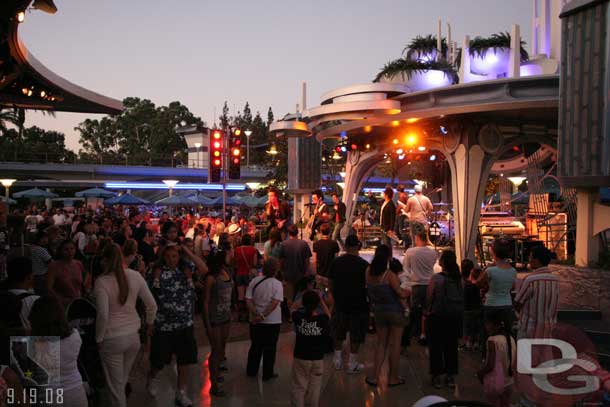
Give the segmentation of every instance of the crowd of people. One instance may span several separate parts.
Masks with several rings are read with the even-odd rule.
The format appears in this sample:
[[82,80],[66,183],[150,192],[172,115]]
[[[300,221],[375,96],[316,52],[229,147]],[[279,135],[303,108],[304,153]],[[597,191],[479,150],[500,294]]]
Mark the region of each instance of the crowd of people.
[[[445,249],[440,255],[431,245],[421,219],[411,219],[411,246],[400,261],[393,256],[391,232],[377,247],[370,263],[360,256],[361,242],[354,233],[342,240],[340,232],[345,222],[345,206],[334,193],[332,208],[324,205],[322,191],[314,191],[314,205],[308,226],[314,240],[313,245],[300,238],[302,231],[289,221],[290,213],[277,190],[271,189],[267,206],[261,215],[268,224],[265,243],[260,252],[254,244],[256,226],[237,216],[225,225],[219,217],[190,214],[171,218],[165,212],[156,223],[135,208],[114,208],[98,212],[90,210],[68,217],[62,210],[45,217],[33,209],[25,219],[26,243],[10,256],[1,290],[1,383],[18,391],[29,386],[23,363],[11,352],[11,336],[30,335],[55,339],[60,350],[60,380],[47,385],[61,390],[62,403],[76,407],[89,406],[98,384],[86,375],[84,352],[88,334],[76,327],[71,310],[87,300],[95,310],[92,342],[103,377],[101,385],[112,406],[126,406],[131,389],[130,374],[137,355],[144,352],[149,361],[146,388],[152,397],[158,396],[160,372],[175,359],[177,366],[176,406],[193,406],[187,387],[189,369],[199,361],[195,319],[200,317],[211,348],[208,361],[211,396],[225,397],[223,385],[227,367],[226,347],[232,323],[248,324],[251,342],[245,375],[257,378],[261,361],[263,382],[278,378],[275,366],[277,344],[282,323],[292,323],[295,335],[291,384],[291,406],[319,405],[325,356],[331,353],[334,370],[363,375],[363,380],[373,388],[385,383],[391,388],[405,384],[398,361],[415,342],[428,348],[430,383],[434,388],[454,388],[459,380],[459,351],[480,351],[485,361],[477,373],[489,402],[495,406],[509,407],[516,375],[516,338],[549,338],[556,322],[560,281],[548,269],[552,254],[545,248],[533,248],[530,263],[533,272],[518,285],[517,274],[510,262],[510,241],[497,238],[492,247],[494,264],[481,270],[470,259],[457,264],[455,251]],[[387,233],[393,231],[400,206],[393,205],[393,191],[387,188],[379,222]],[[419,193],[403,203],[409,212],[424,213],[430,209]],[[369,334],[373,334],[373,368],[365,369],[362,350]],[[382,367],[387,360],[387,378]]]

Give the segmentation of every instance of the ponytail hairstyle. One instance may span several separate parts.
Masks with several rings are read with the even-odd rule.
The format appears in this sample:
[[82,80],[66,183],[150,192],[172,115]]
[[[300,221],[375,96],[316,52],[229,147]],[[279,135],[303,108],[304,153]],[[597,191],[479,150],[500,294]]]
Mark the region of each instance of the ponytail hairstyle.
[[491,312],[487,314],[485,319],[487,323],[495,327],[499,328],[500,333],[504,335],[507,343],[508,359],[508,371],[509,377],[513,377],[512,358],[512,344],[511,327],[505,326],[504,322],[499,313]]
[[314,312],[317,308],[319,306],[320,300],[318,293],[312,290],[304,292],[302,299],[302,303],[305,309],[305,318],[308,320],[312,318]]
[[117,244],[113,243],[106,246],[102,254],[102,273],[107,274],[114,273],[115,277],[116,277],[119,289],[119,301],[122,306],[126,303],[129,292],[129,287],[125,273],[123,256],[120,248]]
[[452,250],[444,250],[441,255],[440,260],[439,258],[439,263],[442,268],[444,273],[446,273],[447,277],[453,280],[461,280],[460,269],[457,263],[455,252]]

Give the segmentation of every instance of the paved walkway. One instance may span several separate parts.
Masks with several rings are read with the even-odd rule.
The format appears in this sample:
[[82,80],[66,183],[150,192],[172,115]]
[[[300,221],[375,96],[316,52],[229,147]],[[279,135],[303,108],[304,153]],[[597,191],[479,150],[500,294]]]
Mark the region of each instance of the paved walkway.
[[[436,394],[449,399],[484,400],[481,387],[475,377],[475,372],[479,365],[478,354],[460,353],[460,373],[455,391],[447,389],[437,390],[430,386],[427,371],[427,355],[426,348],[415,345],[409,349],[408,355],[400,358],[400,375],[406,379],[406,385],[387,389],[387,382],[381,382],[379,388],[375,389],[364,383],[365,374],[350,375],[342,371],[335,371],[332,365],[332,354],[325,358],[325,370],[321,395],[321,406],[345,407],[362,406],[410,406],[417,400],[425,395]],[[209,384],[206,359],[209,354],[209,346],[200,346],[199,353],[200,364],[193,368],[188,392],[196,406],[290,406],[290,384],[294,336],[293,332],[285,332],[280,337],[276,362],[276,370],[279,375],[278,379],[263,383],[260,378],[248,378],[245,374],[245,369],[249,340],[228,343],[227,347],[228,371],[225,375],[225,389],[228,395],[223,398],[209,397]],[[167,367],[162,373],[162,386],[156,400],[149,397],[145,389],[145,380],[146,362],[141,359],[134,368],[134,376],[132,380],[133,390],[129,406],[151,406],[168,407],[174,405],[173,399],[175,390],[175,368]],[[372,370],[374,345],[376,339],[374,335],[368,335],[364,348],[361,352],[361,359],[365,361],[367,371]]]

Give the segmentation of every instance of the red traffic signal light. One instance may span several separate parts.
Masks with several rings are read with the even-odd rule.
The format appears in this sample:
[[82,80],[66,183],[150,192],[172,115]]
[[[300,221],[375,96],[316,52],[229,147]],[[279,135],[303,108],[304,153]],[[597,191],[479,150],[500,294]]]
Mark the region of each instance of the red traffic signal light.
[[209,162],[210,164],[208,169],[209,173],[209,182],[220,182],[221,178],[223,163],[223,155],[224,133],[222,130],[213,130],[211,134],[209,145],[209,150],[210,157]]

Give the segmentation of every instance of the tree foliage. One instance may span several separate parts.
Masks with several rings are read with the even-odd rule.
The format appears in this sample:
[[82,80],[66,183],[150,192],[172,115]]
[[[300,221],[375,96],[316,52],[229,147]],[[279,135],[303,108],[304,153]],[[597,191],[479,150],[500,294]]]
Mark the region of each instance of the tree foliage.
[[187,154],[187,146],[183,135],[176,133],[176,128],[184,123],[191,125],[203,125],[201,119],[193,115],[187,107],[176,101],[171,103],[167,106],[157,106],[149,100],[135,97],[127,97],[123,102],[125,109],[120,115],[95,120],[87,119],[74,129],[80,134],[80,142],[82,149],[78,152],[82,159],[100,163],[125,163],[131,165],[178,165],[186,162]]
[[75,161],[76,157],[75,153],[65,147],[65,134],[55,131],[47,131],[38,127],[34,126],[32,127],[19,129],[7,128],[0,139],[0,160],[5,161],[36,162],[48,162],[71,163]]

